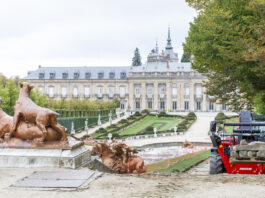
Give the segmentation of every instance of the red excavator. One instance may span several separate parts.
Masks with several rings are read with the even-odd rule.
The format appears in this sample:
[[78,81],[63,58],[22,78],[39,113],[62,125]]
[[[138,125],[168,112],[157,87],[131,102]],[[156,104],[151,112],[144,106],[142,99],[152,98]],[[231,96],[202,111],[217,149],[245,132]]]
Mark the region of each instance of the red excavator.
[[229,174],[265,174],[265,122],[259,120],[264,120],[264,116],[254,118],[250,111],[241,111],[239,117],[239,123],[224,123],[223,126],[233,126],[233,133],[226,133],[224,130],[217,132],[216,122],[212,121],[210,125],[210,129],[211,133],[210,137],[214,148],[211,148],[210,165],[210,174],[228,173]]

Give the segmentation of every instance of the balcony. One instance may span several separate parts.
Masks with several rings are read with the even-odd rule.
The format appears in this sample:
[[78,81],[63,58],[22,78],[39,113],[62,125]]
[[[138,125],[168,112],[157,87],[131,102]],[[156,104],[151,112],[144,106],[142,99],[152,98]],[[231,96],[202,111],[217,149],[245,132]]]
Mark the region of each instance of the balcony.
[[120,94],[120,96],[119,94],[120,98],[125,98],[125,94]]
[[172,98],[177,98],[177,94],[172,94]]
[[108,97],[109,95],[109,98],[114,98],[114,94],[113,93],[109,93]]

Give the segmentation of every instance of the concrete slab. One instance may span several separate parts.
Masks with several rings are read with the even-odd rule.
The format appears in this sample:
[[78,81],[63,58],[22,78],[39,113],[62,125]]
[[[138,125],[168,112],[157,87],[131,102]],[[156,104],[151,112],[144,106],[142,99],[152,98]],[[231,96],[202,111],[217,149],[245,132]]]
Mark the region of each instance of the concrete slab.
[[19,180],[14,184],[10,186],[12,187],[33,188],[78,188],[94,175],[94,171],[84,170],[76,170],[74,171],[39,171],[32,173],[32,175],[25,177],[20,180]]

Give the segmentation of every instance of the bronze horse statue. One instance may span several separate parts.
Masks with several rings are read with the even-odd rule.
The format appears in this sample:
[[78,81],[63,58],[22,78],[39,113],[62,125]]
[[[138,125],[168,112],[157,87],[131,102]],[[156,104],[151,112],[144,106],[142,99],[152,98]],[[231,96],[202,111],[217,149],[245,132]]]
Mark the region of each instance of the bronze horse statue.
[[[13,136],[18,136],[15,134],[19,131],[17,130],[20,126],[21,132],[26,129],[28,130],[23,132],[25,133],[20,135],[20,139],[28,139],[28,137],[36,136],[40,137],[38,139],[39,143],[43,143],[45,140],[54,139],[55,137],[50,138],[55,130],[57,133],[56,138],[60,137],[61,141],[67,142],[67,134],[65,128],[59,124],[57,122],[56,116],[59,114],[49,109],[41,107],[34,103],[29,97],[30,93],[34,86],[29,84],[25,82],[20,82],[20,88],[19,97],[14,108],[14,115],[12,127],[9,132],[5,134],[5,139],[9,139]],[[29,123],[30,127],[27,127],[20,122],[20,121]],[[37,132],[41,131],[41,135]],[[33,132],[38,131],[35,133]]]
[[[144,165],[144,159],[140,157],[132,154],[137,153],[136,149],[132,150],[125,144],[114,141],[109,145],[105,143],[101,143],[96,141],[94,141],[94,145],[92,149],[92,154],[98,154],[98,155],[102,160],[103,164],[114,171],[118,173],[132,173],[136,170],[137,173],[140,174],[146,172],[146,168]],[[123,151],[125,148],[125,152]]]
[[[26,122],[22,120],[18,123],[16,130],[16,134],[15,132],[14,137],[22,140],[34,140],[36,141],[42,137],[42,131],[38,128],[37,124]],[[8,115],[3,111],[1,107],[2,100],[0,97],[0,138],[2,142],[5,135],[9,133],[12,127],[13,123],[13,117],[12,117]],[[46,140],[49,141],[56,141],[60,140],[62,136],[56,131],[52,128],[51,127],[47,127],[47,133]]]

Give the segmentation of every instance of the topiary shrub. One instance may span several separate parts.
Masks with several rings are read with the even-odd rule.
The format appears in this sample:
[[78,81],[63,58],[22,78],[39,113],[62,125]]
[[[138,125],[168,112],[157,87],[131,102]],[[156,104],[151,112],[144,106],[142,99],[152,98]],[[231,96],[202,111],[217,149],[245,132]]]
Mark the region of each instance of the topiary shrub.
[[153,132],[154,128],[155,127],[149,126],[145,128],[145,131],[152,132]]
[[167,115],[165,111],[161,111],[158,115],[158,117],[166,117]]
[[215,118],[215,121],[218,123],[223,124],[226,118],[227,118],[223,112],[219,112]]
[[128,123],[128,120],[127,119],[123,119],[118,122],[123,124],[124,123]]
[[136,117],[141,116],[141,113],[140,112],[136,111],[134,115],[134,116],[138,116]]

